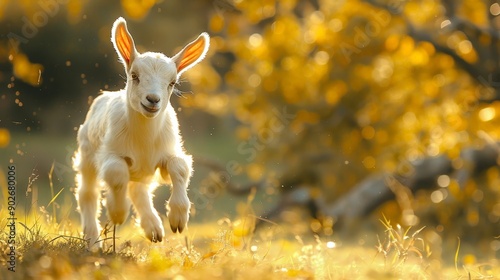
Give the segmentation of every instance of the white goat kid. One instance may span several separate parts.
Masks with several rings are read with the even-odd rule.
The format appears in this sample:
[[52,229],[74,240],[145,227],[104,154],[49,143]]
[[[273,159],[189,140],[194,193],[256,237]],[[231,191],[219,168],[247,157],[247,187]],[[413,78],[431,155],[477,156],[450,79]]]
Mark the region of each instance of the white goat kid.
[[124,18],[118,18],[112,28],[111,40],[125,68],[127,80],[125,89],[115,92],[105,92],[95,99],[89,110],[84,124],[79,127],[78,138],[79,147],[75,157],[75,168],[77,172],[78,189],[76,195],[81,215],[84,237],[89,240],[91,246],[102,246],[99,241],[100,227],[97,219],[100,212],[99,200],[100,192],[99,184],[102,180],[107,186],[105,204],[109,218],[114,225],[122,224],[127,218],[130,208],[130,199],[140,219],[140,224],[147,238],[154,242],[161,242],[164,236],[164,231],[161,220],[153,205],[150,185],[154,183],[155,173],[159,168],[162,179],[172,184],[171,195],[167,205],[167,215],[173,232],[182,232],[186,226],[189,218],[190,202],[187,195],[187,189],[192,172],[192,157],[185,154],[178,128],[178,123],[175,111],[168,101],[181,74],[202,60],[209,48],[209,36],[204,32],[194,41],[185,46],[180,52],[171,58],[159,53],[148,52],[140,54],[136,50],[133,39],[128,30]]

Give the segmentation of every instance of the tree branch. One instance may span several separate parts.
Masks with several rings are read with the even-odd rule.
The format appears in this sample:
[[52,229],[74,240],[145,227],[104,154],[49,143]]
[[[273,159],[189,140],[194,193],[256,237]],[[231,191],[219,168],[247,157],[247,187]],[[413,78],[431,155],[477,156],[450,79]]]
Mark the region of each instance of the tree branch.
[[[489,87],[493,88],[494,92],[485,98],[480,98],[480,102],[491,102],[500,100],[500,86],[495,82],[485,82],[487,78],[500,82],[500,32],[494,22],[496,17],[491,14],[487,8],[487,10],[490,26],[487,28],[481,28],[469,21],[456,15],[457,8],[463,1],[449,0],[442,0],[441,2],[445,10],[445,15],[450,21],[449,28],[454,31],[459,30],[465,34],[475,50],[479,58],[477,63],[473,64],[466,61],[453,50],[445,46],[438,43],[427,31],[417,29],[408,19],[403,18],[408,27],[408,35],[413,37],[416,41],[425,41],[431,43],[437,51],[451,56],[455,63],[483,86]],[[365,2],[375,7],[386,10],[394,14],[396,13],[394,7],[379,2],[375,0],[365,0]],[[484,36],[491,38],[491,44],[485,45],[480,43],[479,38]],[[488,7],[495,3],[495,0],[490,0]]]
[[424,41],[428,42],[433,45],[435,49],[439,52],[446,54],[452,57],[455,62],[472,77],[476,79],[485,74],[477,68],[472,65],[459,56],[455,51],[436,42],[427,32],[415,29],[415,27],[410,23],[408,23],[408,34],[418,41]]
[[500,143],[494,143],[479,149],[468,148],[463,150],[460,157],[464,163],[457,169],[453,168],[452,160],[443,155],[424,159],[412,162],[409,167],[410,171],[406,174],[379,174],[370,177],[353,187],[349,193],[332,203],[328,203],[320,198],[315,198],[310,189],[307,185],[298,185],[294,190],[283,194],[281,200],[276,207],[266,212],[262,216],[269,219],[274,219],[286,208],[299,205],[308,208],[313,218],[319,215],[333,217],[336,221],[335,228],[349,227],[367,216],[387,201],[395,199],[394,187],[389,184],[396,183],[405,187],[414,194],[421,190],[431,190],[438,187],[437,182],[438,176],[447,175],[456,179],[460,187],[464,188],[470,178],[481,173],[494,166],[499,166]]
[[[499,149],[496,143],[495,145],[488,145],[481,149],[463,149],[461,156],[464,163],[460,169],[456,170],[453,168],[451,160],[445,156],[440,156],[428,158],[415,162],[411,163],[413,171],[407,176],[399,174],[391,175],[415,194],[418,190],[428,189],[435,189],[437,186],[437,178],[442,175],[454,176],[458,181],[460,186],[463,188],[467,180],[471,177],[485,171],[491,167],[498,166]],[[394,194],[387,181],[388,173],[374,176],[363,181],[352,189],[348,194],[331,204],[327,204],[321,201],[317,201],[320,211],[325,215],[334,217],[348,224],[353,221],[363,218],[384,203],[395,198]]]
[[[492,29],[492,34],[496,34],[498,36],[492,36],[491,39],[492,40],[491,45],[491,54],[494,64],[496,61],[496,65],[494,65],[496,74],[495,76],[500,79],[500,57],[499,53],[500,43],[499,45],[500,37],[500,27],[494,22],[497,21],[496,15],[495,17],[487,8],[488,19],[490,28],[491,31]],[[497,4],[497,0],[490,0],[488,5],[490,8],[493,4]]]

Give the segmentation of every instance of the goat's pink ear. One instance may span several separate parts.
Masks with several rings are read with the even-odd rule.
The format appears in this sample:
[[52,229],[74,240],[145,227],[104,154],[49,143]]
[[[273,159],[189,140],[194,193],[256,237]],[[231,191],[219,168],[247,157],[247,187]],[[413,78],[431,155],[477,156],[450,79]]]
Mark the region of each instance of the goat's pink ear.
[[204,33],[200,34],[198,38],[184,47],[179,53],[175,55],[172,59],[176,64],[177,68],[177,75],[179,76],[185,71],[189,69],[201,61],[205,56],[209,48],[209,43],[210,39],[208,34],[204,32]]
[[134,42],[132,37],[128,31],[125,19],[119,17],[114,23],[112,29],[111,40],[113,44],[115,49],[119,56],[121,60],[125,65],[128,70],[137,53]]

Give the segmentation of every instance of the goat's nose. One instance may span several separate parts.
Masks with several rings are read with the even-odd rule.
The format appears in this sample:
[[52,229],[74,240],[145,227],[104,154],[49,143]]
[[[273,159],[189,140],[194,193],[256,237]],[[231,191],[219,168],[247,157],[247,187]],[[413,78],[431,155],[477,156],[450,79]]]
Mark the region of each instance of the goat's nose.
[[153,104],[157,104],[160,100],[160,97],[156,95],[147,95],[146,98],[149,102]]

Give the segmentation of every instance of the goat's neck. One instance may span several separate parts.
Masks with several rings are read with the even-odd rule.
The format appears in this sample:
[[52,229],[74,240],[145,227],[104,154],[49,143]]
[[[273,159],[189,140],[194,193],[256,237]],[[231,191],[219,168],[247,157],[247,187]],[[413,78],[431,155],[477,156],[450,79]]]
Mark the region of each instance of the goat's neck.
[[162,112],[154,118],[146,118],[140,113],[134,110],[128,105],[128,112],[129,124],[130,132],[134,135],[138,135],[142,140],[147,135],[149,139],[153,140],[157,138],[160,134],[160,132],[164,129],[166,118],[167,111]]

